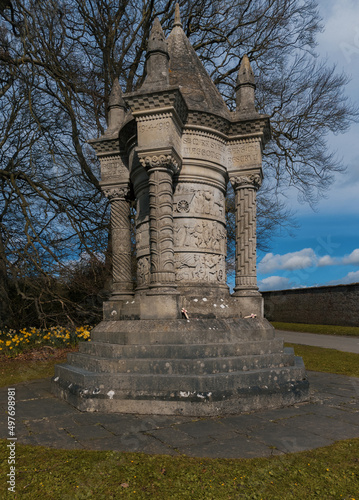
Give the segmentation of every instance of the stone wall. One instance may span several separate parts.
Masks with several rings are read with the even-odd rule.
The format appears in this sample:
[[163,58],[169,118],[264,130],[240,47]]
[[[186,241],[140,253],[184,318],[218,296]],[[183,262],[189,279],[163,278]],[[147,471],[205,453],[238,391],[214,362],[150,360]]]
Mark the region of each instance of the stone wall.
[[262,292],[264,300],[264,313],[266,318],[271,321],[291,322],[296,323],[319,324],[351,326],[359,326],[359,282],[354,284],[298,289],[276,291]]

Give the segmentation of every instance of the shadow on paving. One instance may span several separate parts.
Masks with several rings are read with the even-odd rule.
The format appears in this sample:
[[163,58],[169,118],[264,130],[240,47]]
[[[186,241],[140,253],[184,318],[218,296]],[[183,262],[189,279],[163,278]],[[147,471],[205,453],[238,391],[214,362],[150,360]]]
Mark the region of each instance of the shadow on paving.
[[[145,415],[90,413],[81,412],[65,402],[54,397],[50,392],[50,378],[18,384],[16,388],[16,435],[19,443],[66,449],[133,451],[151,454],[184,455],[195,457],[230,458],[245,458],[262,457],[306,450],[329,445],[338,440],[359,437],[359,380],[355,378],[309,371],[311,390],[310,401],[289,407],[246,414],[207,418]],[[7,438],[6,406],[7,402],[7,389],[3,387],[0,391],[1,418],[0,438]]]

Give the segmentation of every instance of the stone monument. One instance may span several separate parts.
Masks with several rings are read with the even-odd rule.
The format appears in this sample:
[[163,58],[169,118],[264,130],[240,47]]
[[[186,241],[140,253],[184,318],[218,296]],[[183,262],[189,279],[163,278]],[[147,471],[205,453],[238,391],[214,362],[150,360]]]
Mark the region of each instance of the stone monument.
[[[255,81],[248,57],[243,57],[237,78],[235,111],[231,113],[182,30],[178,4],[173,29],[167,40],[156,17],[149,39],[146,60],[146,78],[141,89],[123,95],[118,80],[114,83],[109,102],[107,130],[103,136],[91,142],[101,162],[101,186],[111,205],[113,272],[113,290],[111,298],[104,305],[104,319],[92,332],[92,342],[80,344],[80,351],[69,355],[67,364],[58,366],[52,383],[53,391],[81,410],[151,414],[217,415],[285,405],[304,400],[308,395],[308,384],[303,363],[274,336],[274,329],[263,317],[263,301],[256,284],[256,193],[262,182],[261,153],[270,135],[269,116],[258,114],[254,104]],[[226,280],[226,243],[225,198],[228,181],[235,190],[236,227],[235,280],[234,294],[230,295]],[[136,202],[136,243],[137,279],[135,288],[131,276],[130,204]]]

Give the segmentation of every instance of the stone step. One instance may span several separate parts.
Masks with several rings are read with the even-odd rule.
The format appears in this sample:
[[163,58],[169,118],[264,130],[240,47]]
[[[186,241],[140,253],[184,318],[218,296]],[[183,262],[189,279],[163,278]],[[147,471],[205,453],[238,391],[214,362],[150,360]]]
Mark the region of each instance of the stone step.
[[279,353],[275,354],[223,357],[219,358],[185,359],[116,359],[100,358],[80,353],[69,353],[67,362],[73,366],[77,366],[96,373],[108,373],[112,374],[121,373],[164,374],[198,374],[230,373],[236,371],[247,371],[257,369],[273,368],[294,365],[294,356],[290,354]]
[[254,340],[270,340],[274,338],[274,329],[267,320],[255,319],[199,319],[190,321],[182,320],[151,320],[125,321],[103,321],[91,331],[91,339],[96,342],[127,345],[132,344],[138,345],[159,344],[195,344],[218,343],[229,343]]
[[195,359],[215,357],[238,356],[256,354],[267,354],[283,352],[283,342],[280,338],[262,341],[246,341],[234,343],[180,344],[162,344],[140,345],[130,345],[112,344],[100,342],[80,342],[79,347],[79,352],[85,354],[111,359],[134,358],[156,358],[169,359],[173,358],[186,359],[188,358]]
[[256,387],[268,390],[272,387],[294,384],[298,381],[306,379],[305,369],[301,358],[295,357],[295,366],[260,369],[245,371],[234,371],[230,373],[221,373],[200,375],[192,374],[183,375],[171,374],[113,373],[95,373],[82,368],[68,365],[56,365],[53,383],[60,385],[62,389],[85,395],[84,397],[93,397],[112,398],[108,394],[116,393],[116,397],[161,398],[180,398],[182,393],[191,393],[205,394],[211,392],[213,397],[220,398],[238,391],[245,393]]

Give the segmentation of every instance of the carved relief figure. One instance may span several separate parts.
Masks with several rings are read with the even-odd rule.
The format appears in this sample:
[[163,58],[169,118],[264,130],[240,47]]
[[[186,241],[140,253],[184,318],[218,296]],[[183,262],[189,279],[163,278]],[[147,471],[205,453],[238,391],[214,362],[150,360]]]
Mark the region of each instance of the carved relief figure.
[[203,214],[209,216],[218,217],[222,218],[224,215],[224,196],[222,192],[214,188],[198,184],[191,185],[183,184],[177,186],[174,195],[174,209],[175,213]]
[[138,286],[145,285],[143,284],[148,284],[150,280],[150,261],[149,257],[143,257],[138,260],[137,276]]
[[224,256],[212,254],[190,254],[184,253],[176,256],[176,281],[199,282],[197,280],[211,282],[224,282],[225,274],[224,265],[225,263]]
[[204,249],[212,249],[216,251],[225,253],[226,235],[225,228],[215,221],[199,221],[194,220],[194,221],[183,223],[185,224],[178,223],[175,229],[175,246],[179,248],[190,247]]

